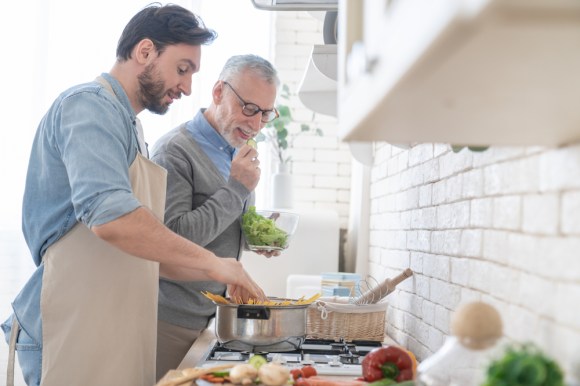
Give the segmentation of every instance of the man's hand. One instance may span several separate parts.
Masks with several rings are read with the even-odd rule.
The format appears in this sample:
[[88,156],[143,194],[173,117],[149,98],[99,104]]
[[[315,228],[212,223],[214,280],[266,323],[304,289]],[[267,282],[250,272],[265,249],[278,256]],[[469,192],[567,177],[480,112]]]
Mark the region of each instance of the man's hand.
[[256,149],[246,144],[242,147],[240,149],[232,161],[230,176],[244,185],[249,191],[253,191],[259,182],[261,172],[259,166],[260,163]]
[[253,280],[245,270],[240,262],[233,258],[218,258],[219,264],[214,265],[208,273],[212,279],[223,283],[227,283],[229,289],[230,297],[235,300],[239,297],[245,302],[251,298],[255,300],[263,301],[266,300],[266,296],[262,289]]
[[269,251],[263,250],[256,250],[258,251],[253,251],[254,253],[265,256],[265,257],[269,258],[273,256],[280,256],[281,252],[282,251],[276,250]]
[[228,296],[232,302],[239,304],[248,304],[249,300],[251,299],[255,301],[265,301],[266,299],[265,297],[260,299],[253,296],[247,291],[242,287],[235,285],[228,285],[227,292]]

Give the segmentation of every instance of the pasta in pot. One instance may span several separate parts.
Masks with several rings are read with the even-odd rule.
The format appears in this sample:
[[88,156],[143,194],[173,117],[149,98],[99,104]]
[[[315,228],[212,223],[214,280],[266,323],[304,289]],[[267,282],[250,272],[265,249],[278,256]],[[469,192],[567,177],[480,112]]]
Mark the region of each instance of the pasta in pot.
[[217,304],[244,304],[248,305],[271,306],[286,306],[307,305],[312,303],[318,299],[322,295],[319,293],[314,295],[309,298],[305,299],[304,296],[296,300],[292,299],[284,299],[276,300],[272,299],[264,301],[261,301],[253,299],[249,299],[247,303],[243,303],[238,299],[233,299],[229,300],[221,295],[211,293],[207,291],[201,291],[203,295]]

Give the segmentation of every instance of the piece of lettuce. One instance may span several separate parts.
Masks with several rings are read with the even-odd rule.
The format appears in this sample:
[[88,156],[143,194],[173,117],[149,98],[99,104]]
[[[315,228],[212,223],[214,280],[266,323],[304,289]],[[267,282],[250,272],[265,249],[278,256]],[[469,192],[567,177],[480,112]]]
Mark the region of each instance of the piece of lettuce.
[[288,233],[277,227],[274,219],[264,217],[256,212],[255,206],[250,206],[247,212],[242,215],[242,227],[248,244],[254,246],[263,246],[285,248],[287,247],[288,239]]

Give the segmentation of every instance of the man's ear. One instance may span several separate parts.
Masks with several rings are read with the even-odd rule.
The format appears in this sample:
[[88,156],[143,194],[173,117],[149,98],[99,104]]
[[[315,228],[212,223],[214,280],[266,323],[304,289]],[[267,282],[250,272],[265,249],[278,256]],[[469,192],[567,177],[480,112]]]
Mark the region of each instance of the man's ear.
[[135,45],[134,53],[134,57],[136,61],[140,64],[148,64],[157,56],[157,51],[155,46],[152,40],[148,39],[143,39]]
[[224,85],[223,81],[218,80],[214,85],[212,91],[212,95],[213,103],[218,106],[221,102],[223,98]]

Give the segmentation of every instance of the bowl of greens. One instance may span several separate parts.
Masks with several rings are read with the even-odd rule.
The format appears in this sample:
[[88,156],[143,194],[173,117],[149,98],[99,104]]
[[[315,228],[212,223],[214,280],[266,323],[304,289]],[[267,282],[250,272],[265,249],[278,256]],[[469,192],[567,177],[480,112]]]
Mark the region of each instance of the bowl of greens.
[[282,250],[288,248],[291,238],[295,232],[299,221],[299,215],[295,213],[269,210],[256,210],[255,206],[251,206],[242,216],[242,229],[247,244],[250,250],[255,251],[271,251]]

